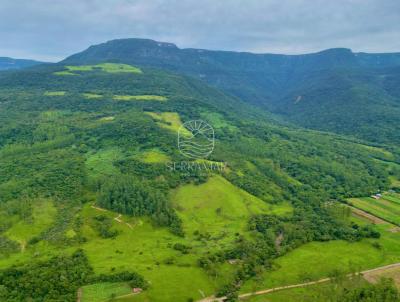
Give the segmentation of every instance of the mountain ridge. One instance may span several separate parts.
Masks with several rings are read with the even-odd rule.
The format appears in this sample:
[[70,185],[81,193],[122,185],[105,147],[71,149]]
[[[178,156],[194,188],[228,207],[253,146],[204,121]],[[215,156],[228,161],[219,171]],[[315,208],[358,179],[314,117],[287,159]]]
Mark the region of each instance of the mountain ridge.
[[18,59],[7,57],[0,57],[0,71],[4,70],[8,70],[19,69],[30,67],[41,64],[44,64],[45,62],[27,59]]
[[[315,53],[300,55],[256,54],[245,52],[219,51],[189,48],[181,49],[174,44],[145,39],[132,38],[113,40],[90,47],[84,51],[73,55],[60,62],[60,64],[87,64],[109,61],[163,69],[197,78],[231,95],[235,96],[264,110],[279,115],[286,120],[303,127],[349,135],[382,143],[400,142],[398,120],[394,117],[400,114],[398,86],[400,82],[400,53],[373,54],[367,53],[354,53],[348,48],[332,48]],[[371,120],[373,116],[385,116],[389,111],[391,118]],[[384,135],[377,136],[375,129],[385,129]]]

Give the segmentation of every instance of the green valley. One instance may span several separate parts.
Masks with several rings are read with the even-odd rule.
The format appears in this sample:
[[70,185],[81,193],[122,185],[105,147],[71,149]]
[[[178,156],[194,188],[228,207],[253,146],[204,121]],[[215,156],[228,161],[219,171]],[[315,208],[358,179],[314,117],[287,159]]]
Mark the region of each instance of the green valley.
[[[222,83],[225,89],[210,86],[189,72],[127,60],[100,58],[101,51],[85,61],[88,53],[78,54],[62,62],[0,73],[0,301],[21,302],[63,301],[98,302],[113,301],[190,302],[216,296],[235,301],[240,295],[259,290],[317,280],[321,278],[352,273],[400,262],[399,208],[400,152],[395,140],[387,144],[393,133],[388,131],[383,144],[369,139],[362,133],[324,132],[302,128],[258,107],[231,91],[231,83]],[[276,292],[265,297],[273,301],[294,301],[298,296],[312,297],[317,291],[320,298],[336,288],[335,298],[356,290],[392,290],[394,285],[388,282],[370,284],[364,279],[354,282],[349,279],[338,287],[332,278],[331,283]],[[195,152],[187,154],[181,148],[181,140]],[[378,192],[386,192],[378,199],[369,198]],[[372,216],[357,214],[349,205]],[[261,295],[248,301],[264,301]]]

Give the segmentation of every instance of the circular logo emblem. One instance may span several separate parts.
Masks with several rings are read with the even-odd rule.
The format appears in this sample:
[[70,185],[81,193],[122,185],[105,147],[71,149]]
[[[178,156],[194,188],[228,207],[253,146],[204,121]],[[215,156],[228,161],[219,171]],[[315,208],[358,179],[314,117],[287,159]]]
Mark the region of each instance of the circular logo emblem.
[[206,122],[202,120],[193,120],[184,123],[180,128],[178,132],[178,147],[182,155],[190,158],[197,159],[205,158],[209,156],[212,152],[214,148],[214,129]]

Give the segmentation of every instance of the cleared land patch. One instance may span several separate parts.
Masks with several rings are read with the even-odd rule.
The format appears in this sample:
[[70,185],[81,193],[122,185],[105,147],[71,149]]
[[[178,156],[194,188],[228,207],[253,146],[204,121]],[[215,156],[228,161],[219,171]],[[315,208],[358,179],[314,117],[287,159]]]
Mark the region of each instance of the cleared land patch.
[[105,116],[107,117],[103,117],[99,119],[99,121],[106,122],[112,121],[116,119],[115,118],[114,116]]
[[69,71],[59,71],[57,72],[52,73],[55,75],[62,76],[66,75],[67,76],[73,76],[78,75]]
[[165,101],[168,99],[164,96],[154,95],[114,95],[113,99],[119,101]]
[[[148,297],[148,301],[157,302],[166,302],[187,301],[192,297],[196,300],[202,298],[199,289],[207,295],[212,294],[216,286],[221,284],[221,280],[211,280],[207,275],[197,264],[198,254],[202,248],[196,248],[196,253],[183,254],[172,248],[176,242],[183,243],[191,246],[195,243],[173,235],[165,228],[154,227],[147,218],[124,216],[120,218],[134,227],[130,228],[125,224],[119,223],[114,219],[118,214],[111,211],[100,211],[87,204],[80,214],[84,222],[83,235],[89,240],[81,246],[87,253],[91,264],[94,268],[96,273],[109,273],[111,269],[119,272],[128,270],[135,271],[143,275],[150,283],[150,288],[143,293],[134,296],[137,301],[145,301],[141,297]],[[105,215],[113,219],[113,229],[118,230],[120,235],[113,239],[102,239],[92,227],[90,222],[97,215]],[[132,297],[122,299],[130,302]]]
[[103,282],[82,287],[82,297],[81,302],[96,302],[107,301],[114,297],[126,295],[131,294],[132,290],[128,284],[124,282],[111,283],[109,282]]
[[393,279],[397,287],[400,288],[400,267],[392,267],[381,271],[376,271],[365,274],[364,273],[364,278],[368,281],[372,283],[376,283],[378,282],[380,278],[384,277]]
[[86,72],[99,70],[104,72],[113,73],[126,73],[141,74],[142,70],[134,66],[126,64],[110,63],[100,63],[102,64],[90,65],[82,65],[72,66],[70,65],[65,67],[66,70],[54,72],[53,74],[58,76],[62,76],[79,75],[75,72]]
[[38,235],[43,231],[50,227],[54,221],[55,216],[57,211],[53,204],[50,200],[42,199],[44,200],[35,200],[33,207],[33,212],[32,217],[28,220],[21,220],[15,224],[9,229],[5,233],[9,238],[20,243],[22,251],[24,249],[27,242],[34,237]]
[[63,96],[67,93],[64,91],[47,91],[43,94],[46,96]]
[[[359,242],[350,243],[341,240],[325,242],[311,242],[300,247],[279,258],[275,262],[275,269],[265,273],[262,281],[251,280],[245,284],[241,291],[244,293],[259,289],[277,287],[277,286],[294,284],[316,280],[326,277],[336,270],[346,273],[365,270],[390,264],[395,263],[400,261],[400,234],[390,232],[391,224],[382,224],[374,226],[380,231],[382,235],[380,239],[364,239]],[[376,248],[373,243],[379,243],[381,248]]]
[[352,198],[348,201],[354,206],[360,209],[376,216],[382,219],[400,226],[400,203],[399,194],[392,193],[390,194],[385,194],[379,199],[375,199],[370,197],[360,198]]
[[122,157],[121,151],[117,148],[108,148],[110,149],[105,149],[89,155],[86,161],[86,166],[88,170],[89,177],[98,178],[96,177],[108,176],[118,174],[119,170],[113,165],[114,162]]
[[152,150],[144,152],[140,156],[141,160],[146,163],[164,163],[170,160],[170,158],[165,154],[160,151],[156,150]]
[[99,94],[91,93],[84,93],[82,94],[85,98],[90,99],[95,99],[102,98],[103,96]]
[[241,232],[245,230],[248,218],[253,214],[267,213],[286,214],[291,213],[291,207],[287,204],[269,205],[256,197],[238,188],[222,177],[220,176],[214,176],[205,183],[197,186],[191,184],[183,186],[176,191],[173,197],[174,205],[183,221],[184,228],[187,234],[192,234],[196,231],[206,231],[215,236],[221,236],[221,241],[230,240],[236,232]]
[[[176,132],[178,132],[181,126],[182,126],[182,122],[180,117],[178,113],[174,112],[146,112],[146,114],[150,115],[157,123],[160,127]],[[190,132],[185,129],[182,131],[188,135],[190,135]]]

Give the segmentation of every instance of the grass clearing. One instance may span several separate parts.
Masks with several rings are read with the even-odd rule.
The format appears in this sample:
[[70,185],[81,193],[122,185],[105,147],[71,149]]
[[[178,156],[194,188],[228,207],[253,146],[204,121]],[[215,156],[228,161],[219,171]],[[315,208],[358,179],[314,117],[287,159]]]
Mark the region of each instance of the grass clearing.
[[95,302],[108,301],[114,297],[127,295],[133,292],[130,287],[127,283],[123,282],[112,283],[108,282],[103,282],[82,287],[82,302]]
[[13,226],[5,232],[6,236],[15,241],[19,242],[21,244],[22,250],[29,240],[43,232],[53,224],[55,216],[57,211],[54,206],[52,201],[45,199],[35,200],[33,207],[32,221],[24,221],[22,220],[13,225]]
[[221,238],[218,244],[222,242],[229,243],[234,237],[236,232],[243,232],[246,228],[248,219],[252,214],[267,213],[273,213],[285,215],[291,213],[291,208],[288,204],[280,205],[269,205],[256,197],[238,188],[221,176],[212,176],[206,183],[199,185],[190,184],[181,187],[175,191],[172,199],[174,206],[177,210],[183,222],[185,231],[190,237],[196,231],[205,231],[211,234],[215,238]]
[[360,198],[353,198],[349,199],[349,202],[356,207],[361,209],[378,217],[390,222],[400,225],[400,199],[394,193],[390,195],[384,194],[382,198],[376,199],[370,197]]
[[[99,70],[104,72],[113,73],[126,73],[141,74],[142,70],[134,66],[126,64],[110,63],[100,63],[102,64],[90,65],[69,66],[65,66],[65,67],[69,73],[76,74],[73,72],[85,72]],[[58,75],[62,75],[64,74],[60,74]]]
[[115,175],[119,173],[119,171],[113,164],[115,161],[122,158],[122,152],[117,148],[110,148],[108,149],[101,150],[95,153],[90,154],[87,158],[86,163],[85,163],[89,173],[89,177],[93,178],[97,178],[103,176],[108,176]]
[[[146,112],[146,114],[150,115],[157,123],[160,127],[170,130],[177,133],[182,125],[182,122],[180,117],[178,113],[174,112],[164,112],[160,113],[152,112]],[[190,135],[190,132],[185,129],[183,129],[183,130],[185,134]]]
[[90,99],[98,99],[103,97],[102,95],[93,93],[84,93],[82,94],[85,98]]
[[157,150],[152,150],[144,152],[140,155],[141,160],[146,163],[164,163],[170,161],[170,157],[163,153]]
[[[164,228],[154,227],[147,218],[129,217],[125,215],[121,216],[122,223],[113,220],[113,227],[121,233],[114,239],[101,239],[89,223],[93,216],[103,214],[115,219],[117,213],[100,211],[86,205],[81,214],[84,221],[83,235],[89,240],[81,246],[87,253],[91,264],[97,273],[108,273],[112,270],[116,272],[127,270],[132,270],[141,273],[150,283],[150,288],[143,293],[119,299],[116,301],[138,301],[167,302],[188,301],[191,297],[195,301],[202,298],[202,293],[207,296],[213,294],[217,287],[225,282],[228,274],[233,270],[232,265],[226,264],[221,265],[220,277],[210,278],[197,264],[198,258],[210,251],[216,251],[228,246],[234,238],[236,230],[244,230],[246,222],[243,218],[253,213],[268,212],[272,210],[277,213],[291,213],[290,205],[275,205],[271,207],[264,202],[236,187],[220,176],[214,176],[206,183],[198,186],[192,185],[185,185],[176,190],[171,197],[175,205],[181,208],[178,213],[183,221],[184,229],[187,233],[186,238],[177,237]],[[184,254],[172,248],[175,243],[181,243],[191,247],[189,254]],[[204,240],[196,239],[193,233],[195,229],[203,233],[207,231],[211,234],[210,239]],[[133,225],[132,229],[125,224]]]
[[104,122],[109,122],[115,120],[115,117],[113,116],[105,116],[107,117],[103,117],[99,119],[99,121]]
[[[132,225],[132,229],[125,224],[113,220],[113,227],[121,233],[114,239],[103,239],[90,227],[90,220],[100,214],[115,218],[118,214],[110,211],[105,212],[94,209],[87,204],[81,213],[84,223],[83,234],[89,241],[81,245],[88,255],[90,263],[94,268],[96,273],[108,273],[112,271],[118,272],[126,270],[136,271],[144,276],[146,280],[150,281],[150,289],[134,298],[143,301],[141,297],[148,297],[149,301],[160,302],[167,302],[186,301],[192,297],[196,299],[202,298],[199,290],[204,291],[206,295],[212,294],[217,284],[221,284],[222,280],[210,280],[206,274],[197,264],[198,252],[184,255],[172,248],[175,242],[183,242],[193,244],[186,239],[174,236],[165,228],[154,227],[148,219],[144,218],[121,216],[121,220]],[[172,264],[165,264],[167,259],[174,259]]]
[[212,112],[205,111],[201,113],[201,117],[209,123],[212,127],[216,129],[221,128],[228,128],[228,129],[233,131],[237,130],[237,127],[234,126],[229,123],[225,120],[223,115],[219,114],[220,113]]
[[[358,242],[351,243],[343,241],[317,242],[309,243],[298,248],[279,258],[275,262],[275,270],[273,271],[264,273],[263,278],[257,281],[253,280],[247,282],[241,291],[244,293],[253,291],[254,290],[270,288],[283,285],[295,284],[327,277],[335,270],[347,273],[355,271],[360,271],[390,264],[400,262],[400,233],[393,233],[389,230],[394,226],[389,224],[382,224],[374,227],[382,233],[381,239],[364,239]],[[380,249],[373,245],[374,241],[380,244]],[[263,296],[267,299],[269,295]]]
[[66,93],[66,91],[47,91],[43,94],[46,96],[64,96]]
[[69,71],[57,71],[59,72],[55,72],[52,74],[59,76],[74,76],[78,75]]
[[164,102],[162,101],[167,101],[167,97],[163,96],[155,95],[114,95],[113,99],[117,101],[159,101]]
[[390,176],[389,178],[391,182],[391,185],[394,187],[400,188],[400,180],[399,180],[394,176]]

